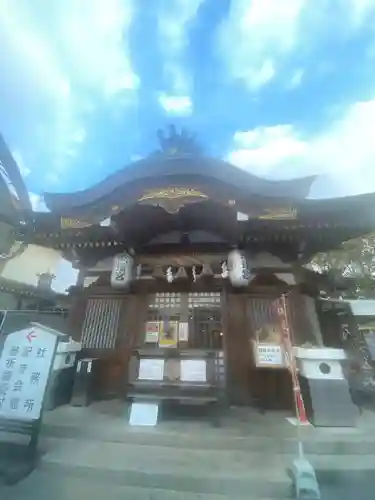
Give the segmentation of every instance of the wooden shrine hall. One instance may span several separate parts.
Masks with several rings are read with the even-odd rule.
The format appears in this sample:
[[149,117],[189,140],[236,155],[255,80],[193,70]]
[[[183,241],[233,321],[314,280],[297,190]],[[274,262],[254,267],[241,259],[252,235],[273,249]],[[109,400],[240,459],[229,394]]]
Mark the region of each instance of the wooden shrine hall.
[[[149,370],[142,380],[153,380],[155,393],[161,389],[157,382],[158,360],[163,360],[164,372],[160,377],[164,384],[178,382],[176,393],[191,380],[195,383],[210,381],[222,390],[228,404],[239,405],[259,404],[266,409],[289,409],[294,405],[290,377],[286,368],[279,321],[272,304],[285,293],[289,323],[293,346],[324,349],[325,341],[315,306],[321,284],[318,276],[304,266],[318,252],[338,248],[342,242],[374,230],[375,195],[322,200],[307,199],[314,177],[283,181],[272,181],[260,178],[218,159],[207,157],[191,136],[172,127],[168,134],[159,133],[160,148],[143,159],[129,165],[87,190],[68,194],[45,194],[45,201],[51,213],[28,212],[16,238],[24,242],[58,249],[80,270],[77,285],[71,288],[70,327],[75,340],[82,342],[85,356],[99,358],[98,397],[126,397],[129,391],[142,391],[147,384],[135,385],[142,377],[141,372]],[[202,375],[199,363],[187,365],[188,360],[207,360],[207,374]],[[154,359],[154,364],[146,369],[142,359]]]

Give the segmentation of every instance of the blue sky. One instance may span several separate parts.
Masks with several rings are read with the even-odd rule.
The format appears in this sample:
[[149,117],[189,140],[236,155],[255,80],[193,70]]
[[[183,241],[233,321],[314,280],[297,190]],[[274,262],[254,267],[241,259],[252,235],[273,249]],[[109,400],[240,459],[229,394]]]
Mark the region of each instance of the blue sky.
[[313,174],[321,175],[312,192],[312,197],[326,197],[375,191],[375,0],[18,0],[0,0],[0,63],[0,129],[19,163],[36,209],[42,209],[42,191],[73,191],[85,188],[156,148],[156,129],[172,123],[195,131],[208,154],[221,157],[257,175],[281,179]]

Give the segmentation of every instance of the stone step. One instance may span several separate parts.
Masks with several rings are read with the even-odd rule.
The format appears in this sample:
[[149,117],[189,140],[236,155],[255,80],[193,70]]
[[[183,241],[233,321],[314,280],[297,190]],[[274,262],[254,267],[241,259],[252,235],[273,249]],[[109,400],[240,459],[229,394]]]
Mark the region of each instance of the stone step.
[[119,485],[185,492],[197,494],[225,495],[229,498],[245,497],[250,493],[259,498],[285,498],[290,494],[291,482],[287,474],[288,457],[277,455],[262,455],[236,450],[232,451],[200,450],[186,448],[182,449],[167,447],[85,441],[55,439],[49,443],[50,451],[45,454],[38,467],[40,471],[56,474],[62,473],[77,478]]
[[[145,488],[209,494],[227,495],[229,497],[243,497],[249,492],[256,493],[259,497],[284,498],[290,493],[291,482],[286,472],[296,455],[262,453],[240,450],[216,450],[168,447],[80,440],[49,438],[48,443],[48,451],[44,456],[39,466],[39,470],[53,474],[63,474],[89,481],[93,480],[105,483]],[[338,477],[354,471],[373,474],[375,470],[375,456],[363,455],[309,455],[308,457],[319,477],[325,481],[328,477]]]
[[[0,498],[11,498],[15,500],[47,500],[51,498],[55,500],[69,500],[73,499],[86,500],[198,500],[228,500],[228,498],[239,500],[279,500],[284,498],[280,496],[274,497],[259,496],[256,492],[249,491],[244,495],[237,495],[233,491],[229,496],[225,492],[217,493],[196,493],[188,491],[175,491],[171,489],[162,489],[144,486],[140,487],[104,481],[100,478],[78,477],[64,473],[60,470],[56,473],[38,470],[23,482],[15,486],[7,488],[0,488]],[[285,498],[290,498],[289,493]]]
[[173,472],[166,473],[147,471],[140,472],[135,470],[114,471],[109,469],[98,469],[90,467],[80,466],[72,467],[67,464],[63,465],[49,462],[43,462],[38,469],[43,473],[55,475],[61,474],[88,482],[94,481],[100,484],[110,484],[111,486],[140,488],[152,491],[156,490],[173,492],[178,499],[177,493],[187,495],[187,498],[200,498],[206,495],[221,498],[231,498],[235,499],[250,498],[266,498],[278,500],[289,498],[291,494],[291,481],[286,475],[280,480],[269,481],[268,478],[260,478],[253,474],[246,478],[232,477],[228,471],[227,476],[202,476],[179,475]]
[[[74,439],[62,439],[49,438],[43,461],[58,463],[67,463],[72,466],[81,465],[106,469],[110,463],[113,470],[124,469],[164,471],[173,468],[174,472],[183,472],[194,470],[195,474],[206,476],[210,474],[216,475],[225,474],[229,469],[232,476],[245,477],[253,473],[265,475],[272,468],[274,475],[276,470],[283,467],[289,455],[274,453],[255,453],[248,450],[212,450],[204,448],[198,449],[143,445],[127,443],[120,443],[93,441],[78,441]],[[261,469],[260,473],[257,469]]]
[[[297,448],[296,439],[296,432],[290,429],[287,436],[279,435],[263,435],[255,432],[241,435],[233,434],[226,429],[216,429],[208,428],[194,429],[194,433],[181,430],[174,432],[159,427],[141,430],[124,425],[116,427],[104,426],[99,429],[95,426],[51,425],[43,425],[42,438],[63,438],[87,441],[98,441],[178,448],[217,450],[239,450],[263,453],[277,453],[294,454]],[[349,429],[345,432],[331,432],[327,430],[319,430],[308,428],[303,430],[302,435],[306,454],[317,454],[340,455],[344,454],[359,455],[375,455],[375,435],[371,434],[366,436],[353,429]]]
[[[113,483],[96,478],[79,477],[67,474],[60,469],[57,473],[38,470],[17,486],[8,487],[0,486],[0,498],[11,498],[15,500],[65,500],[77,499],[82,500],[205,500],[226,500],[230,499],[237,500],[286,500],[291,498],[289,491],[284,498],[279,494],[271,496],[259,496],[254,490],[250,490],[244,495],[237,495],[233,491],[229,496],[225,492],[217,493],[200,493],[176,491],[169,489],[159,489],[126,485]],[[333,474],[327,470],[320,482],[321,500],[353,500],[353,498],[361,498],[361,500],[373,500],[373,494],[375,483],[373,471],[343,472]]]

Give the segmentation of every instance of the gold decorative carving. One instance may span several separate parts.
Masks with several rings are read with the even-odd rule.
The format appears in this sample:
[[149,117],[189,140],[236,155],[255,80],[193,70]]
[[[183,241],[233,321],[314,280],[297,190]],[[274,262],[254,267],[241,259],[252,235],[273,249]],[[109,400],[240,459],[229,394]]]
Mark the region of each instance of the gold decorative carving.
[[169,187],[169,188],[148,190],[144,193],[138,201],[140,202],[148,200],[161,199],[176,199],[188,197],[207,198],[209,197],[200,191],[193,188],[173,187]]
[[194,188],[176,187],[167,187],[169,188],[154,189],[145,191],[142,196],[138,200],[138,202],[144,204],[148,204],[156,206],[160,206],[168,212],[173,213],[177,211],[186,204],[193,203],[208,199],[208,196],[202,192]]
[[61,217],[60,219],[60,223],[61,229],[81,229],[89,227],[93,224],[90,222],[85,221],[77,219],[65,217]]
[[258,214],[258,219],[267,220],[275,220],[296,219],[297,217],[297,209],[293,208],[272,208],[268,209],[265,209],[263,213],[259,215]]

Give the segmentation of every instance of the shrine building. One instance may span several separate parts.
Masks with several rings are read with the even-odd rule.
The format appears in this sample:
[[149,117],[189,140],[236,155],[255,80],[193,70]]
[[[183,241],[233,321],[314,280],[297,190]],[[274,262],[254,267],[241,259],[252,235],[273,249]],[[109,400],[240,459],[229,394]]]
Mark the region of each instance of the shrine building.
[[[273,304],[282,294],[285,298],[291,339],[294,349],[327,350],[327,360],[320,359],[321,374],[301,385],[304,398],[312,400],[322,390],[338,385],[348,392],[347,384],[343,377],[331,378],[321,366],[334,361],[332,343],[328,347],[316,306],[322,288],[319,276],[305,266],[316,253],[338,248],[341,243],[374,230],[374,194],[332,199],[307,199],[315,177],[276,181],[257,177],[222,160],[206,156],[192,137],[185,133],[177,133],[173,127],[168,135],[159,132],[160,148],[146,157],[129,165],[86,190],[63,194],[45,193],[45,201],[50,213],[27,212],[17,238],[26,243],[57,249],[80,270],[77,285],[71,288],[70,331],[75,341],[82,342],[85,357],[98,358],[100,366],[97,385],[97,398],[123,398],[147,390],[135,384],[140,375],[142,359],[207,360],[207,380],[200,379],[201,375],[191,373],[192,380],[206,382],[221,388],[228,405],[257,405],[265,409],[293,410],[293,395],[291,377],[286,365],[281,326]],[[164,385],[175,386],[173,395],[184,394],[182,365],[171,364],[162,377]],[[161,385],[155,384],[155,393],[161,392]]]

